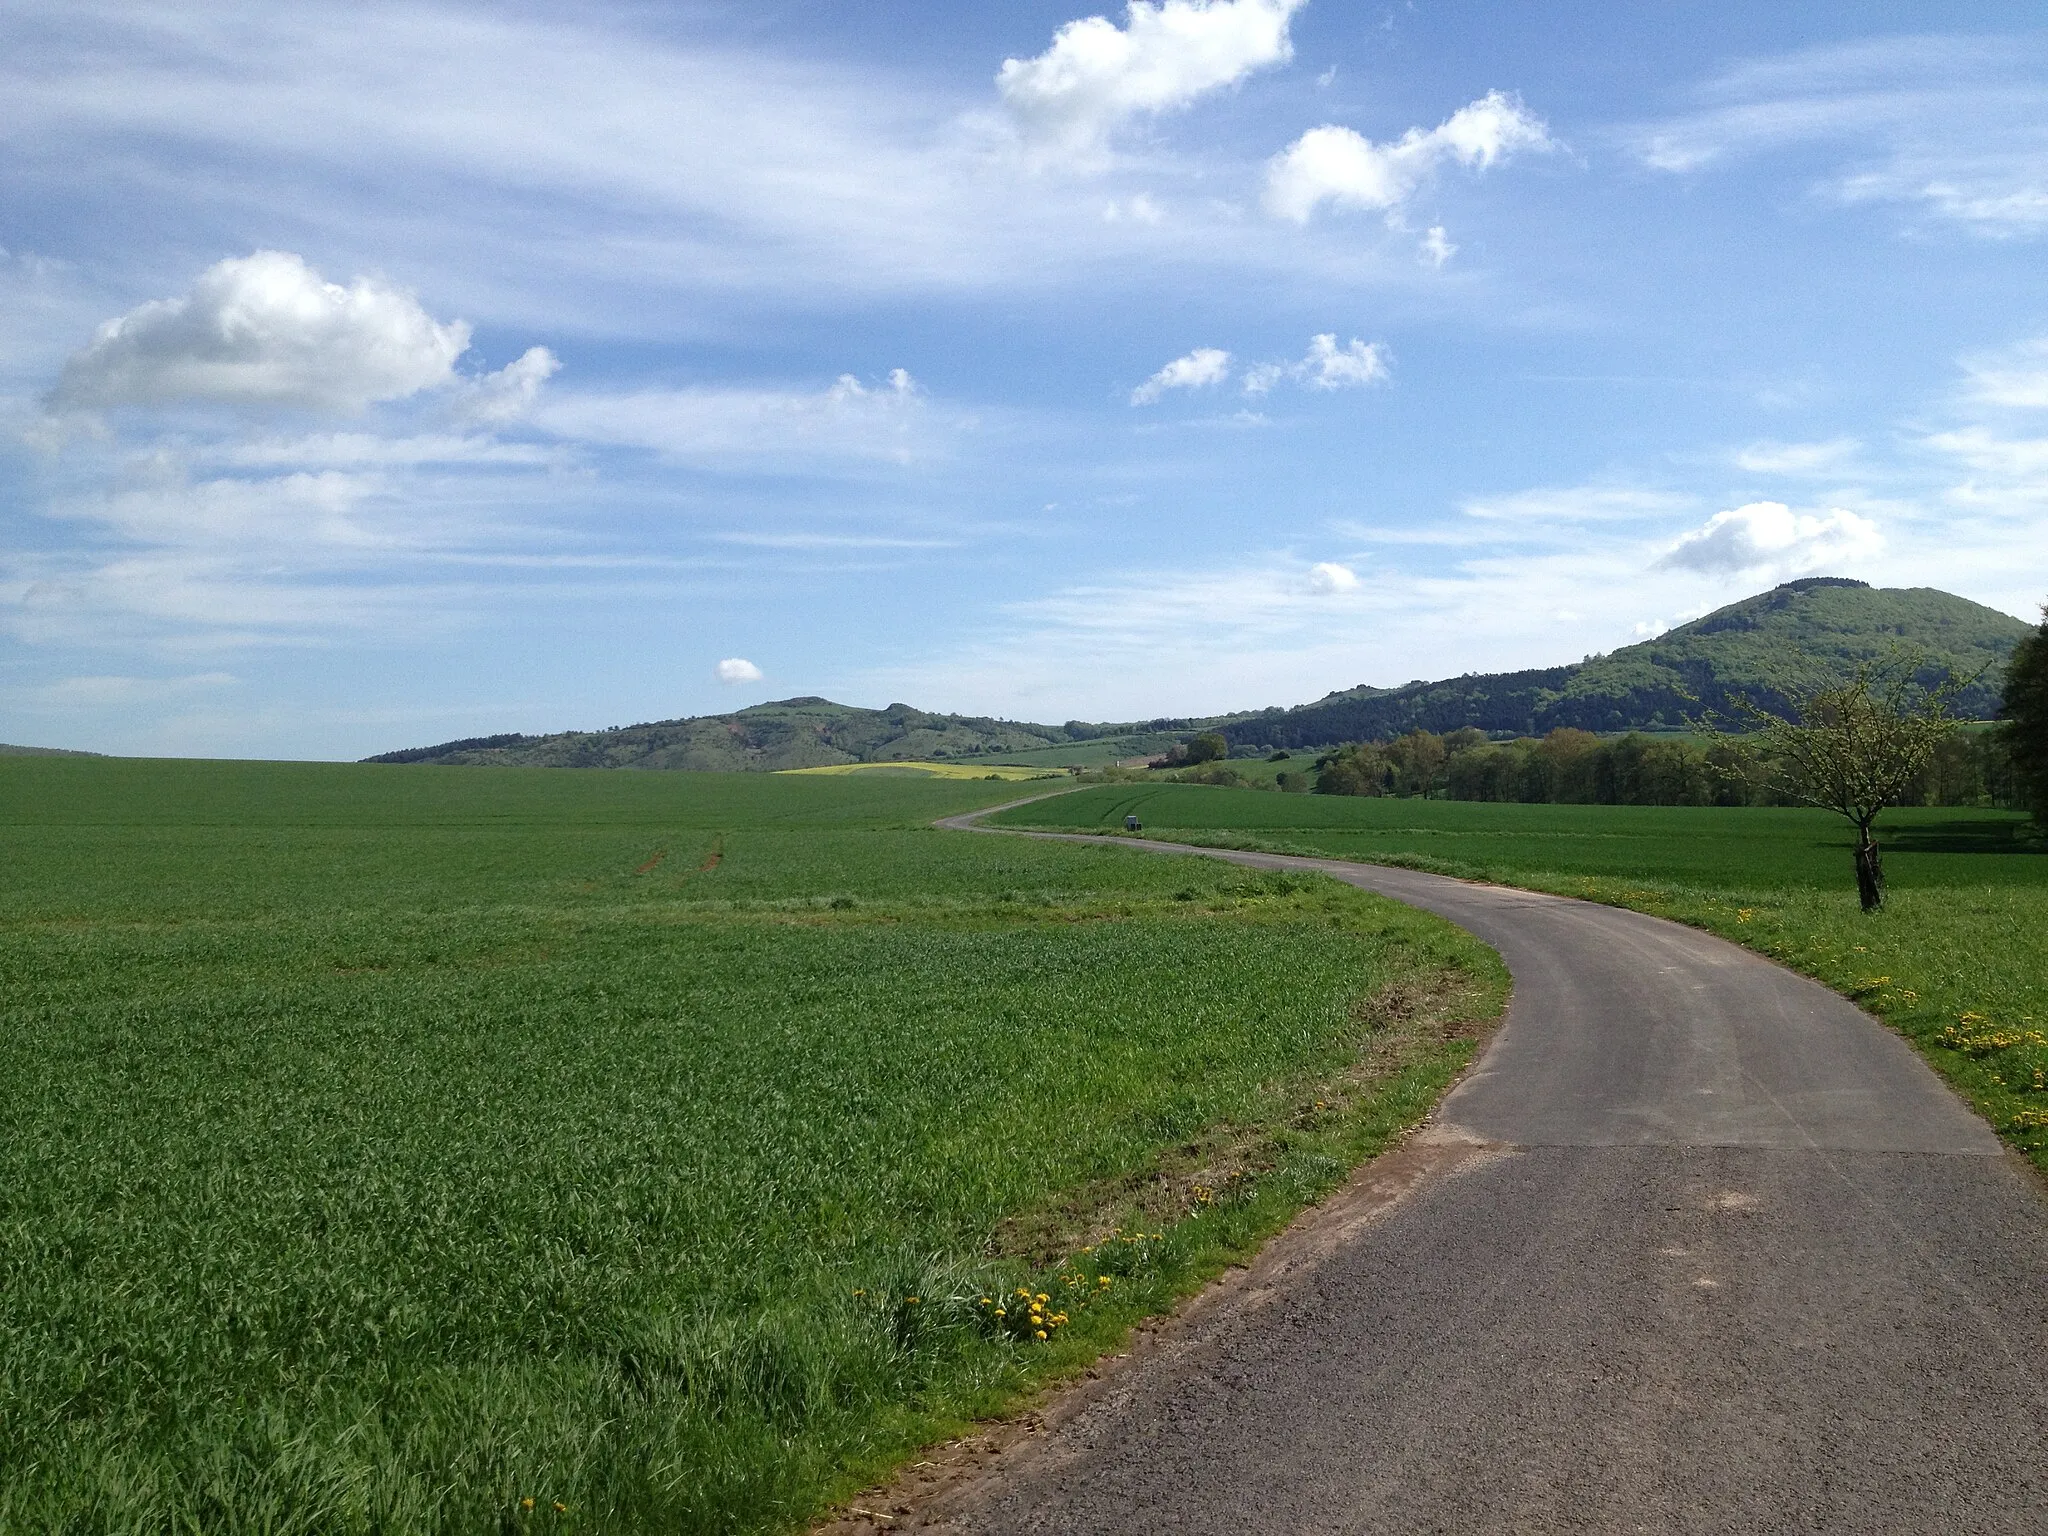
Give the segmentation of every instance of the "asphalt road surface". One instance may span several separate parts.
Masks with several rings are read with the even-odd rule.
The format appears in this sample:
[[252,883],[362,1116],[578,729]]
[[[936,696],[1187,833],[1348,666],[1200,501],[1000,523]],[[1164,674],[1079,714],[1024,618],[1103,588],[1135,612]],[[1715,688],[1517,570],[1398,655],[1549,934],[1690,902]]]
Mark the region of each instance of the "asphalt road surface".
[[1252,1304],[1217,1306],[1062,1422],[1011,1452],[931,1515],[945,1530],[998,1533],[1709,1532],[2048,1532],[2048,1205],[2041,1184],[1899,1039],[1830,991],[1713,936],[1632,912],[1384,867],[1223,852],[1253,867],[1314,868],[1442,915],[1499,949],[1515,979],[1505,1027],[1423,1136],[1456,1154],[1393,1206],[1279,1279]]

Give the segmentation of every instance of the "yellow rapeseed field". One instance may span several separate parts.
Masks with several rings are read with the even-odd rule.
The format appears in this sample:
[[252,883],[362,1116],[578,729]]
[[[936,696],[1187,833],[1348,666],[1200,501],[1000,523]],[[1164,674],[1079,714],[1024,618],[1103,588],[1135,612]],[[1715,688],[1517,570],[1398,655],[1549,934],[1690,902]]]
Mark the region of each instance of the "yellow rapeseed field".
[[1025,780],[1064,777],[1064,770],[1012,765],[918,761],[855,763],[777,771],[784,774],[803,775],[844,775],[862,773],[889,773],[912,772],[935,778],[959,780]]

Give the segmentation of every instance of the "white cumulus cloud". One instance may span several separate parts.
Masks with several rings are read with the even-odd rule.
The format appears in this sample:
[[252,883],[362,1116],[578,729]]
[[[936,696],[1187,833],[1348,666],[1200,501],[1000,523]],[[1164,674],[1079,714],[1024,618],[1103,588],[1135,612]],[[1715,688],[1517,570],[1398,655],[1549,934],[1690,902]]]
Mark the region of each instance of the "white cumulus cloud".
[[[1545,125],[1515,97],[1496,90],[1464,107],[1433,129],[1412,128],[1395,142],[1375,143],[1347,126],[1325,125],[1309,130],[1268,163],[1264,204],[1273,215],[1305,224],[1322,204],[1394,214],[1446,160],[1481,171],[1521,150],[1541,151],[1555,147]],[[1449,252],[1448,241],[1439,226],[1426,243],[1429,253]]]
[[1689,534],[1655,563],[1659,568],[1691,570],[1711,574],[1734,574],[1767,567],[1788,572],[1859,559],[1879,553],[1884,542],[1876,524],[1850,511],[1835,508],[1825,515],[1799,514],[1779,502],[1757,502],[1713,514],[1702,527]]
[[511,422],[524,416],[534,404],[544,383],[561,369],[559,359],[546,347],[535,345],[502,369],[484,375],[470,383],[466,414],[473,420],[490,423]]
[[719,661],[714,669],[717,679],[722,683],[732,685],[762,681],[764,674],[755,663],[743,658],[729,657]]
[[1311,387],[1326,390],[1384,382],[1390,375],[1385,348],[1381,343],[1366,343],[1354,337],[1345,347],[1339,348],[1334,332],[1312,336],[1309,352],[1296,371]]
[[150,301],[100,326],[91,344],[67,361],[50,402],[61,410],[126,405],[156,406],[195,401],[353,411],[445,383],[470,339],[465,322],[437,323],[408,292],[363,276],[346,287],[326,281],[294,253],[264,250],[209,267],[184,297]]
[[1156,403],[1168,389],[1193,389],[1219,384],[1229,377],[1231,355],[1228,351],[1210,347],[1200,347],[1168,363],[1131,393],[1130,402],[1133,406]]
[[841,373],[827,394],[827,399],[835,403],[864,400],[910,400],[918,394],[917,383],[905,368],[898,367],[891,370],[886,377],[886,389],[864,385],[855,374]]
[[996,78],[997,91],[1028,140],[1043,154],[1083,162],[1101,155],[1115,129],[1133,117],[1181,108],[1211,91],[1233,84],[1254,70],[1292,58],[1289,21],[1304,0],[1132,0],[1122,29],[1099,14],[1067,23],[1058,30],[1048,51],[1029,59],[1006,59]]
[[1246,370],[1242,386],[1245,394],[1251,396],[1264,396],[1287,375],[1288,369],[1279,364],[1266,362],[1257,364]]
[[1359,585],[1359,578],[1351,568],[1336,562],[1322,562],[1311,567],[1307,579],[1310,590],[1322,594],[1333,594],[1356,590]]
[[1306,355],[1296,362],[1286,364],[1269,361],[1255,363],[1243,371],[1242,390],[1247,396],[1267,396],[1279,383],[1290,379],[1311,389],[1326,390],[1383,383],[1391,377],[1390,352],[1383,342],[1367,343],[1355,337],[1340,347],[1335,332],[1312,335]]

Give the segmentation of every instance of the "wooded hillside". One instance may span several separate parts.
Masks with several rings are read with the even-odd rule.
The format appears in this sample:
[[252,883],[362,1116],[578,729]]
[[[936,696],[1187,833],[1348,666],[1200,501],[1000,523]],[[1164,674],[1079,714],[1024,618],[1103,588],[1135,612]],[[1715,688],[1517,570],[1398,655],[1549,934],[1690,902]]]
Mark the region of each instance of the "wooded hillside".
[[1337,692],[1313,704],[1236,718],[1218,727],[1233,746],[1285,748],[1390,739],[1417,728],[1442,733],[1466,727],[1538,737],[1559,726],[1595,731],[1678,729],[1705,711],[1725,712],[1737,694],[1767,709],[1784,708],[1801,691],[1845,676],[1855,666],[1900,645],[1926,653],[1929,682],[1946,666],[1965,676],[1982,674],[1954,703],[1963,718],[1991,718],[1997,713],[2003,663],[2030,627],[2009,615],[1935,589],[1879,589],[1838,578],[1808,578],[1737,602],[1645,642],[1572,665]]

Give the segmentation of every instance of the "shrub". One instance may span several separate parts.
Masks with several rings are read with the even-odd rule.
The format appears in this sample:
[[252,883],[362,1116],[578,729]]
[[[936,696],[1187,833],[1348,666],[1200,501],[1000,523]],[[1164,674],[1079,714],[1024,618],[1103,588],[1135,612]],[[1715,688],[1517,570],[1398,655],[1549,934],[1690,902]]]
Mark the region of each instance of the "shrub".
[[1375,743],[1359,743],[1342,748],[1318,761],[1319,773],[1315,787],[1317,793],[1362,796],[1378,796],[1388,793],[1391,787],[1391,772],[1384,750]]
[[2002,712],[2006,720],[1999,733],[2020,796],[2043,825],[2048,827],[2048,609],[2044,609],[2043,621],[2035,633],[2022,640],[2009,661],[2005,679]]

